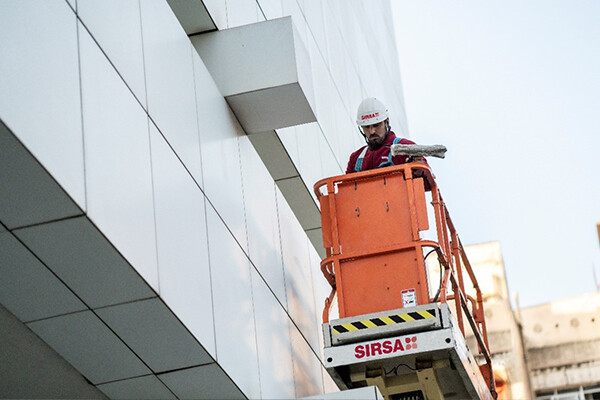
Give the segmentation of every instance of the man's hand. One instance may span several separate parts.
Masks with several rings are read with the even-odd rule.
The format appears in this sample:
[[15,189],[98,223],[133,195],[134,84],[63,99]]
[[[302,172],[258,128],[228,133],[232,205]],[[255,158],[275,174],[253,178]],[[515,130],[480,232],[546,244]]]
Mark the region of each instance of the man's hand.
[[[423,177],[424,173],[423,169],[412,169],[412,171],[413,177],[414,177],[418,178]],[[414,157],[410,157],[409,162],[421,162],[425,163],[425,161],[424,157],[420,156],[412,156]]]

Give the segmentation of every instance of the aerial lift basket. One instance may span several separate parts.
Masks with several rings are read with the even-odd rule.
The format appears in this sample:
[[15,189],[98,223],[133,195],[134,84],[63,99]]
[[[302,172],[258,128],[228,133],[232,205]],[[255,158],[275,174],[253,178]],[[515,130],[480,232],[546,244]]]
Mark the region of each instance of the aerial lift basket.
[[[420,399],[471,398],[490,399],[495,397],[491,360],[488,347],[481,291],[428,165],[417,162],[323,179],[315,184],[315,192],[320,202],[323,237],[326,256],[321,263],[321,269],[332,288],[323,312],[324,349],[326,368],[340,389],[376,384],[387,399]],[[443,271],[437,293],[431,298],[425,260],[432,253],[436,254]],[[429,229],[426,192],[430,192],[435,218],[437,240],[426,240],[421,237],[421,232]],[[465,319],[477,341],[479,353],[485,361],[480,367],[465,342]],[[467,295],[464,289],[463,268],[475,290],[476,298]],[[338,316],[330,322],[330,312],[336,301]],[[448,300],[453,300],[454,311],[448,305]]]

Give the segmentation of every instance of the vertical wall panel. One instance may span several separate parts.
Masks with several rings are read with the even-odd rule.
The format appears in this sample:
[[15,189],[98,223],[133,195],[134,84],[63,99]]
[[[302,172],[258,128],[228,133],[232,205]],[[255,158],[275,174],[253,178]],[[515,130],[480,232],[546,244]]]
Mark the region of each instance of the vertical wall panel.
[[80,29],[83,115],[88,206],[88,215],[91,219],[153,288],[158,291],[158,280],[150,153],[147,115],[85,30]]
[[308,27],[306,23],[304,15],[298,4],[297,0],[282,0],[282,8],[284,16],[291,16],[294,26],[299,34],[299,36],[306,47],[307,39],[307,35],[309,34]]
[[258,22],[264,19],[260,11],[256,0],[226,0],[226,4],[228,24],[228,28],[231,28]]
[[252,273],[254,306],[255,310],[258,354],[261,386],[261,397],[267,399],[286,399],[295,398],[295,391],[291,350],[290,333],[290,321],[288,316],[256,271],[253,268]]
[[332,393],[337,392],[340,390],[339,389],[325,368],[322,368],[323,386],[324,393]]
[[298,147],[297,126],[293,126],[276,130],[278,136],[285,148],[287,152],[296,168],[296,169],[300,169],[300,161]]
[[146,95],[142,43],[142,35],[140,17],[140,1],[130,0],[125,1],[119,0],[105,0],[100,2],[93,0],[78,0],[78,14],[83,23],[97,42],[141,103],[146,107]]
[[202,185],[202,172],[195,100],[191,43],[166,1],[160,0],[141,0],[142,26],[149,115],[177,153],[198,183]]
[[226,372],[249,398],[260,398],[260,389],[252,291],[252,287],[250,271],[251,265],[248,259],[212,207],[207,207],[207,213],[209,248],[215,318],[216,349],[217,361]]
[[300,161],[302,177],[310,193],[318,204],[316,197],[313,190],[313,186],[315,182],[323,178],[323,173],[321,167],[320,153],[321,153],[319,137],[321,133],[320,129],[317,123],[311,123],[303,125],[297,127],[298,137],[298,149]]
[[[327,177],[339,175],[345,172],[347,165],[347,160],[342,160],[338,163],[331,148],[329,143],[326,140],[321,131],[320,130],[317,138],[319,145],[320,158],[321,162],[322,177]],[[356,143],[354,140],[352,143]]]
[[205,200],[201,191],[153,124],[150,127],[157,236],[159,278],[162,298],[212,356],[216,357],[213,310],[206,227]]
[[0,100],[0,118],[44,166],[81,208],[86,209],[85,198],[78,57],[77,48],[77,26],[75,13],[64,0],[52,0],[40,2],[31,0],[18,1],[3,1],[0,14]]
[[[324,60],[328,60],[327,55],[327,41],[325,33],[325,21],[327,17],[324,14],[324,6],[323,2],[317,1],[304,1],[301,5],[310,31],[317,45],[318,50],[324,59]],[[311,61],[313,58],[311,55]]]
[[361,91],[361,82],[356,70],[356,66],[353,64],[348,67],[348,87],[349,93],[347,101],[346,99],[347,106],[352,122],[354,122],[356,118],[356,112],[360,103],[363,98]]
[[268,20],[279,18],[283,16],[282,4],[282,0],[257,0],[258,3],[263,13]]
[[318,350],[318,336],[320,329],[315,325],[316,315],[312,280],[306,242],[306,235],[280,192],[277,191],[278,210],[280,215],[282,248],[288,305],[288,312],[302,333],[313,348]]
[[213,20],[217,26],[219,30],[225,29],[228,27],[227,22],[227,4],[226,0],[202,0]]
[[240,137],[240,145],[244,191],[245,208],[249,211],[246,216],[248,229],[249,256],[253,263],[281,303],[285,305],[286,301],[278,218],[275,194],[275,183],[247,137]]
[[195,54],[193,58],[195,77],[198,115],[200,123],[200,134],[202,145],[202,156],[204,168],[204,188],[207,196],[243,248],[247,249],[245,214],[243,200],[242,181],[238,140],[244,133],[238,122],[218,90],[200,57]]
[[333,111],[336,118],[335,125],[336,137],[335,151],[337,159],[342,163],[346,160],[351,152],[355,150],[349,143],[348,137],[354,134],[354,129],[348,133],[348,124],[349,122],[348,115],[339,95],[336,91],[332,98]]
[[296,398],[311,396],[323,393],[323,382],[321,372],[322,367],[318,359],[300,332],[293,325],[290,331],[292,347],[293,366],[296,395]]
[[[328,46],[329,62],[328,66],[331,73],[336,90],[335,94],[338,96],[343,97],[347,95],[344,58],[343,55],[345,50],[343,41],[339,32],[339,30],[336,24],[328,24],[326,29]],[[328,9],[326,2],[324,7]]]
[[320,328],[323,322],[322,319],[322,312],[324,308],[325,299],[328,297],[331,291],[331,287],[322,273],[320,269],[320,262],[321,260],[315,249],[309,240],[307,238],[307,243],[309,254],[310,266],[312,273],[312,280],[314,288],[316,310],[315,319],[315,323],[319,328],[318,341],[319,339],[319,348],[314,350],[321,358],[323,361],[323,347],[324,347],[322,331]]

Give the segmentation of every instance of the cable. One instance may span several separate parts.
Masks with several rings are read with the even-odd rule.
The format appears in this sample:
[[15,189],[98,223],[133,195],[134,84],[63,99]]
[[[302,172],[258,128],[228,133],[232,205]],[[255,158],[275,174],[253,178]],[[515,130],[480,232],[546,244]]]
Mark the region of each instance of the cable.
[[403,363],[400,363],[394,367],[388,372],[387,373],[384,368],[384,372],[387,377],[388,376],[392,374],[396,375],[397,377],[398,373],[398,368],[401,366],[403,366],[413,371],[417,371],[417,369],[412,367],[407,364]]
[[[440,267],[440,281],[438,289],[436,295],[434,296],[433,303],[437,302],[438,297],[441,291],[442,281],[442,267],[441,263],[439,263]],[[426,266],[426,261],[430,254],[432,254],[435,250],[436,252],[436,248],[434,248],[425,255],[424,260]]]

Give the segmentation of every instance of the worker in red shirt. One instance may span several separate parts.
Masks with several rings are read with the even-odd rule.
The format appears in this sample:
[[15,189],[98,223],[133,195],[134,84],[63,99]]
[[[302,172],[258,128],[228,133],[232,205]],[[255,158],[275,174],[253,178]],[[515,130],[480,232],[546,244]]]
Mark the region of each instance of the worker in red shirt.
[[361,133],[365,138],[367,145],[362,147],[351,154],[346,171],[346,173],[350,173],[388,166],[401,164],[413,161],[424,161],[423,157],[409,157],[405,155],[392,156],[390,152],[390,146],[393,144],[416,144],[412,141],[405,138],[398,138],[390,128],[388,110],[382,102],[375,98],[365,98],[358,107],[357,116],[357,123],[360,127]]

